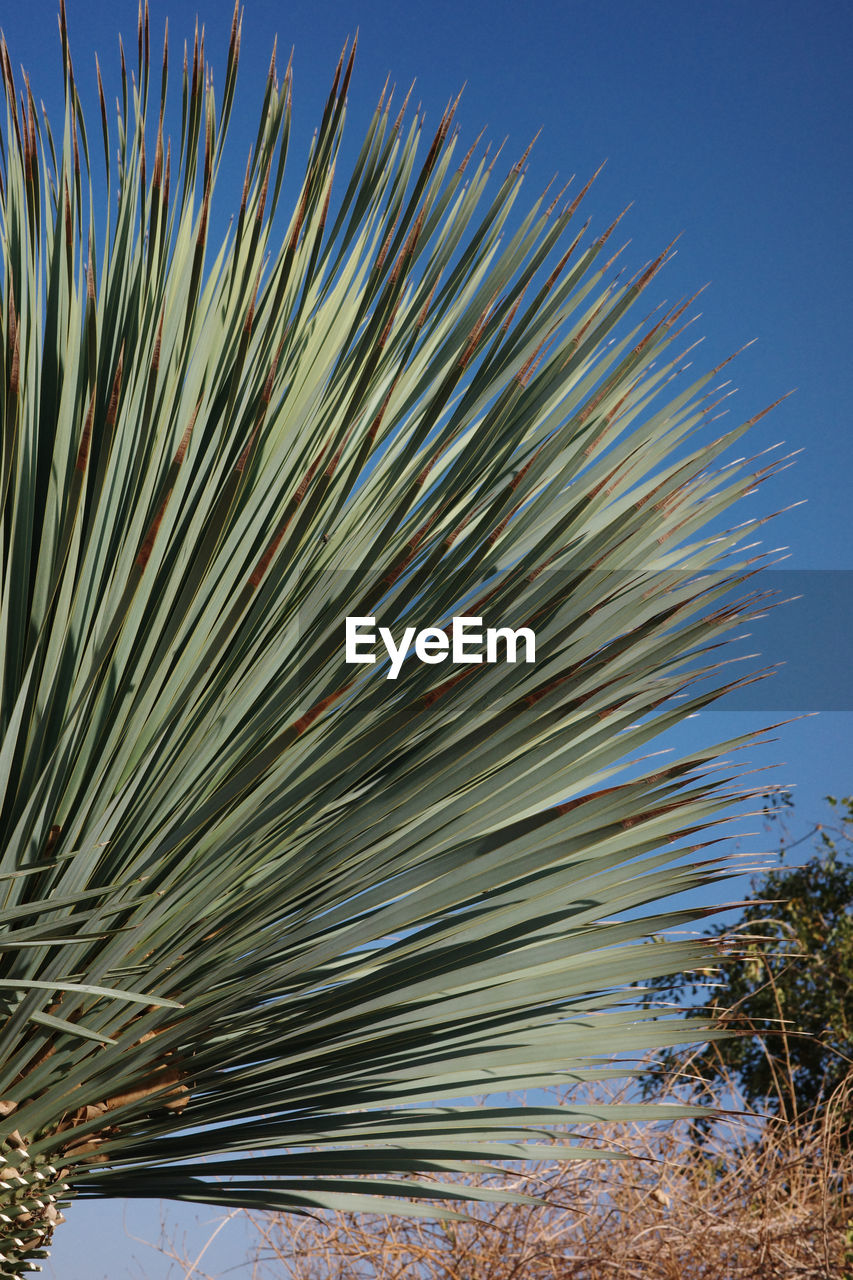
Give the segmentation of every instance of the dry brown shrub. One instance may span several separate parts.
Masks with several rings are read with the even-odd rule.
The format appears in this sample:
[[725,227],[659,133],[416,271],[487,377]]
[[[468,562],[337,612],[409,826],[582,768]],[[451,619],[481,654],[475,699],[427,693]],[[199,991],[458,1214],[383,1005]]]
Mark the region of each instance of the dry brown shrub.
[[[702,1140],[688,1122],[661,1126],[597,1123],[584,1129],[585,1142],[622,1153],[622,1160],[581,1159],[477,1176],[481,1184],[534,1194],[546,1203],[536,1207],[514,1204],[453,1205],[471,1219],[459,1222],[329,1213],[306,1219],[287,1215],[253,1216],[258,1243],[244,1273],[260,1280],[712,1280],[853,1280],[853,1144],[842,1129],[851,1109],[853,1080],[837,1092],[820,1119],[767,1119],[747,1110],[722,1117]],[[201,1280],[206,1274],[197,1268],[185,1272],[186,1280]]]

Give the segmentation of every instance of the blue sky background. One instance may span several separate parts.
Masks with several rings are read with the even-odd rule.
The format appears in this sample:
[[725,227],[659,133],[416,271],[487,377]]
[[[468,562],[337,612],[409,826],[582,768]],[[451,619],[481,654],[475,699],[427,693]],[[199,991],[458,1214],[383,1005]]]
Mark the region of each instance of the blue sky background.
[[[280,67],[295,45],[293,157],[304,157],[344,38],[361,28],[347,124],[350,143],[359,142],[387,73],[405,90],[413,79],[430,125],[466,81],[458,119],[469,143],[484,125],[497,142],[507,135],[507,166],[542,128],[529,162],[528,195],[531,201],[556,173],[581,185],[604,158],[608,162],[585,204],[600,231],[629,201],[627,265],[638,268],[681,232],[677,256],[656,282],[653,301],[678,299],[709,281],[696,330],[707,336],[694,358],[704,369],[757,337],[735,365],[732,416],[745,419],[794,386],[798,391],[755,429],[752,453],[781,440],[803,453],[741,517],[808,500],[770,526],[768,545],[790,545],[782,594],[804,593],[804,603],[781,610],[755,629],[752,644],[770,660],[788,659],[791,674],[736,710],[708,712],[684,726],[673,745],[687,747],[802,713],[819,712],[780,729],[776,745],[755,748],[749,757],[772,781],[796,785],[795,835],[823,816],[821,796],[853,792],[853,697],[850,680],[853,562],[850,489],[853,470],[851,326],[853,166],[851,160],[853,6],[841,0],[780,4],[775,1],[604,0],[600,3],[482,0],[409,6],[385,0],[334,0],[323,5],[246,0],[238,99],[229,148],[234,167],[223,172],[216,195],[223,206],[238,205],[245,156],[252,141],[273,35],[279,35]],[[157,1237],[160,1210],[155,1206],[78,1205],[58,1236],[47,1274],[61,1280],[176,1277],[152,1250],[124,1236]],[[117,34],[122,31],[130,64],[135,62],[137,0],[69,0],[72,50],[84,97],[94,104],[94,51],[99,54],[110,100],[117,88]],[[55,0],[7,3],[0,11],[14,66],[23,64],[57,124],[62,94]],[[174,98],[179,96],[182,43],[192,36],[193,4],[151,4],[152,49],[159,49],[168,13]],[[209,0],[200,11],[220,85],[231,14],[230,3]],[[242,1228],[231,1223],[205,1257],[205,1269],[218,1275],[243,1257]],[[215,1215],[203,1210],[169,1214],[181,1231]],[[101,152],[96,112],[91,113],[93,156]],[[762,834],[740,845],[756,851],[767,841]],[[761,828],[755,819],[736,829]]]

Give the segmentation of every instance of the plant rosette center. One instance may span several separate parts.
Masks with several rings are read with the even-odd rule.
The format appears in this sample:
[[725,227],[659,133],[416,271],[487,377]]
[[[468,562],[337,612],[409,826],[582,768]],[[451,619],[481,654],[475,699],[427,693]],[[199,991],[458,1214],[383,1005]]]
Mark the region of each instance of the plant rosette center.
[[64,1220],[60,1207],[70,1199],[70,1187],[64,1180],[66,1171],[57,1168],[44,1157],[30,1154],[25,1141],[16,1129],[0,1143],[2,1166],[0,1170],[0,1277],[4,1280],[16,1280],[23,1271],[41,1270],[35,1260],[47,1258],[54,1228]]

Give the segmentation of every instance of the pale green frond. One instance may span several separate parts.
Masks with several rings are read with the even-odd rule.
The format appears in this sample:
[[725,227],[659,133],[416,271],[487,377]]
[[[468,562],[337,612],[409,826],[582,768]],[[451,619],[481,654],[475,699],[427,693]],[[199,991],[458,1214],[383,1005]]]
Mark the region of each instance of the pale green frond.
[[[180,140],[172,147],[163,114],[167,62],[151,93],[146,13],[137,74],[123,84],[116,123],[102,110],[105,175],[95,171],[62,26],[67,102],[60,146],[20,95],[3,45],[0,535],[0,1085],[7,1165],[84,1196],[147,1195],[302,1211],[317,1207],[427,1209],[414,1201],[482,1193],[408,1175],[467,1172],[471,1160],[538,1159],[544,1150],[579,1156],[565,1127],[614,1110],[470,1105],[469,1098],[606,1078],[615,1057],[717,1035],[706,1023],[637,1007],[635,983],[709,962],[706,943],[647,940],[703,915],[665,900],[725,875],[726,856],[697,858],[746,790],[726,758],[756,740],[754,733],[663,762],[646,754],[651,742],[735,685],[718,650],[765,604],[752,540],[758,519],[725,527],[726,512],[781,464],[726,458],[748,424],[714,436],[718,370],[688,380],[682,369],[687,302],[637,323],[632,314],[669,252],[627,280],[614,276],[609,236],[578,227],[579,200],[525,203],[523,164],[499,176],[478,141],[464,158],[449,107],[432,138],[380,102],[348,176],[340,150],[353,49],[344,54],[288,218],[280,207],[290,148],[291,75],[270,70],[242,193],[222,191],[222,149],[233,108],[242,15],[235,10],[222,94],[214,94],[199,39],[184,74]],[[461,616],[536,635],[535,661],[439,662],[345,662],[345,619],[372,618],[399,639],[407,628],[446,630]],[[213,210],[235,213],[223,241],[211,244]],[[676,1118],[637,1104],[618,1116]]]

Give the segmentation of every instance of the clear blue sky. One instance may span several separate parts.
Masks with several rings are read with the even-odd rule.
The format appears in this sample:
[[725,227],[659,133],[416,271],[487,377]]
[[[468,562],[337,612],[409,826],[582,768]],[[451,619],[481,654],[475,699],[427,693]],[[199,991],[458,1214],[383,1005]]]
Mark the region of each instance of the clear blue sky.
[[[304,154],[344,38],[360,27],[359,54],[350,94],[348,132],[358,139],[388,72],[404,88],[413,80],[430,122],[467,81],[458,119],[471,142],[484,124],[496,141],[507,135],[510,162],[542,127],[527,176],[531,200],[555,173],[584,181],[605,157],[607,165],[588,200],[588,212],[601,229],[628,203],[629,263],[638,267],[682,231],[678,254],[658,281],[658,296],[676,299],[709,281],[698,327],[707,336],[695,359],[708,367],[754,337],[759,340],[737,361],[733,378],[741,389],[731,411],[744,419],[793,386],[798,392],[755,429],[754,452],[781,439],[804,453],[760,498],[763,509],[808,500],[770,529],[769,543],[790,545],[789,567],[803,573],[783,585],[807,591],[807,604],[770,618],[755,635],[756,647],[797,667],[794,677],[751,710],[709,712],[682,732],[709,741],[800,711],[821,711],[782,730],[778,745],[753,751],[754,764],[770,766],[767,779],[796,784],[800,826],[820,818],[820,796],[853,791],[852,718],[849,673],[853,572],[850,484],[853,467],[851,325],[853,168],[851,155],[853,8],[847,0],[781,4],[776,0],[675,0],[529,1],[439,0],[411,7],[386,0],[289,1],[247,0],[232,154],[235,170],[221,181],[218,196],[238,202],[241,162],[251,142],[273,35],[278,32],[282,66],[295,45],[294,146]],[[121,1209],[79,1206],[57,1238],[53,1273],[62,1280],[167,1276],[154,1254],[123,1239]],[[115,93],[118,30],[135,60],[136,0],[69,0],[72,47],[79,82],[93,75],[95,49]],[[15,64],[28,68],[36,97],[55,105],[60,86],[54,0],[2,5],[2,22]],[[173,70],[179,72],[183,38],[192,36],[193,5],[152,3],[152,46],[159,48],[166,14],[170,21]],[[200,11],[220,82],[231,13],[227,0],[210,0]],[[223,1268],[240,1253],[237,1238],[208,1255]],[[151,1234],[158,1218],[130,1214],[131,1231]]]

